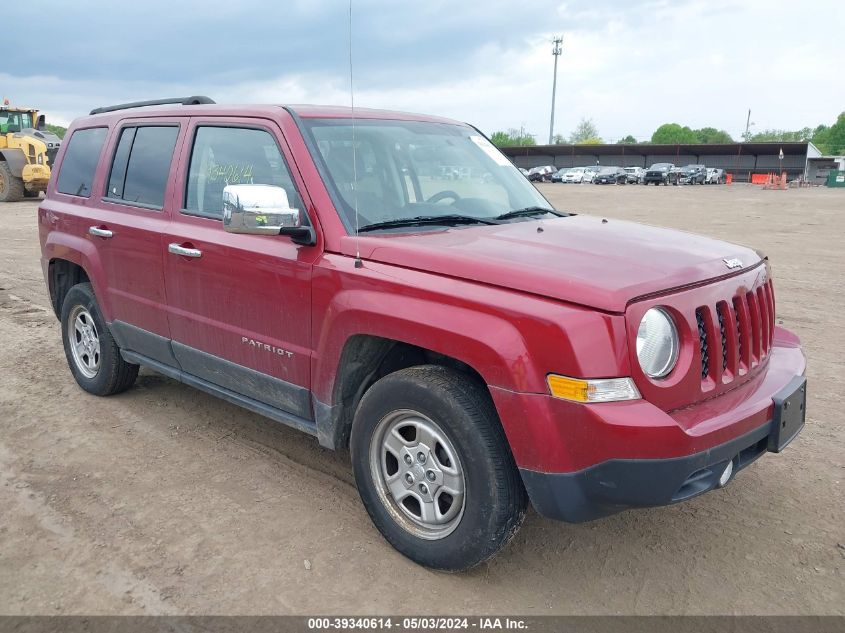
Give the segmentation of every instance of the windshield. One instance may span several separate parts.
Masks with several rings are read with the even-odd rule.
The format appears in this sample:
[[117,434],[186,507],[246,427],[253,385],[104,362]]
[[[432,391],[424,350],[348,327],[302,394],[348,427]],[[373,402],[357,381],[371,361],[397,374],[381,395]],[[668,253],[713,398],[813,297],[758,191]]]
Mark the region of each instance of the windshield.
[[33,128],[33,121],[31,112],[16,112],[5,110],[0,110],[0,133],[17,132],[27,128]]
[[611,174],[616,173],[618,168],[614,167],[602,167],[599,173],[602,174]]
[[658,163],[653,165],[649,168],[652,170],[656,170],[665,171],[669,169],[670,169],[671,165],[667,163]]
[[[435,122],[387,120],[356,120],[355,125],[355,149],[353,153],[353,130],[349,119],[305,119],[304,124],[316,145],[326,180],[347,230],[353,234],[356,225],[360,227],[423,216],[466,216],[482,219],[492,219],[511,211],[535,207],[548,209],[552,207],[504,155],[475,130],[467,126]],[[353,183],[357,194],[358,222],[355,218],[356,197],[353,193]]]

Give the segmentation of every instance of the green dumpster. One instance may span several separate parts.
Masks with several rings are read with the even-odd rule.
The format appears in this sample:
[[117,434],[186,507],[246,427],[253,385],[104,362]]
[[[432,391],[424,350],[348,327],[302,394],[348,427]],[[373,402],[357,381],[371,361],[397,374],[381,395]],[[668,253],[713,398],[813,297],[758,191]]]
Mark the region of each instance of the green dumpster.
[[845,170],[830,170],[828,176],[827,183],[826,183],[828,187],[836,187],[845,188]]

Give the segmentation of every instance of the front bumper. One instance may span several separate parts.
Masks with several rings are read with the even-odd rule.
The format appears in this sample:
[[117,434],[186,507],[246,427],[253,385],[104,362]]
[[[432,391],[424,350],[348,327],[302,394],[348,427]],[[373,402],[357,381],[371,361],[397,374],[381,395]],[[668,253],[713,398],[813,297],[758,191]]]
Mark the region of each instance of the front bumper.
[[771,421],[758,428],[731,441],[693,455],[673,458],[642,460],[611,460],[575,473],[542,473],[521,468],[522,479],[534,507],[539,513],[549,518],[572,522],[585,522],[620,512],[629,508],[667,505],[686,500],[716,488],[720,477],[732,460],[733,476],[767,451],[772,425]]
[[530,499],[538,512],[548,517],[573,522],[583,522],[619,512],[627,508],[665,505],[682,501],[715,488],[729,461],[733,460],[734,474],[769,450],[780,450],[768,443],[777,436],[772,421],[779,416],[775,402],[784,392],[794,388],[796,378],[805,372],[805,360],[796,339],[784,336],[781,340],[776,338],[766,369],[753,380],[729,392],[674,412],[666,412],[644,400],[586,405],[560,400],[542,394],[521,394],[490,388]]

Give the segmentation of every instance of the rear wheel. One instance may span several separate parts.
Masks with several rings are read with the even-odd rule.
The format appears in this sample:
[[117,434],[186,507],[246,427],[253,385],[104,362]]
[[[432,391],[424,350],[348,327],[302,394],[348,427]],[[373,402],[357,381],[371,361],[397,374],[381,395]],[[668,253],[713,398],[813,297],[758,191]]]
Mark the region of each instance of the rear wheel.
[[81,283],[70,289],[62,305],[61,318],[63,343],[68,364],[74,377],[81,388],[90,393],[101,396],[111,395],[124,391],[133,385],[140,367],[125,361],[102,316],[90,283]]
[[0,160],[0,202],[11,202],[19,200],[23,197],[25,192],[23,181],[12,174],[7,162]]
[[526,494],[493,405],[486,390],[464,374],[439,366],[421,366],[400,370],[381,379],[366,392],[355,415],[350,443],[355,480],[364,505],[377,528],[398,551],[421,565],[447,571],[462,571],[489,559],[511,539],[524,519]]

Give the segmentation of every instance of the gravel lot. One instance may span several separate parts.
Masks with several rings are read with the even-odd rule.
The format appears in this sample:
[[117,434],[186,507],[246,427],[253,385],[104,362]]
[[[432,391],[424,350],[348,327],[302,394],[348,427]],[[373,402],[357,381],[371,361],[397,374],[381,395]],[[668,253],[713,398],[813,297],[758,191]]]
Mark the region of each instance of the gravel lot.
[[465,575],[434,574],[407,561],[383,541],[365,514],[352,483],[347,455],[322,450],[315,440],[145,370],[131,391],[105,400],[87,395],[76,386],[65,364],[57,322],[49,309],[39,263],[35,201],[0,205],[0,573],[0,614],[466,613],[573,614],[845,614],[845,498],[845,432],[842,425],[845,334],[845,230],[845,190],[764,191],[746,186],[676,187],[540,185],[558,208],[691,230],[762,248],[773,261],[779,322],[801,335],[809,361],[809,419],[805,431],[782,456],[766,456],[725,489],[677,506],[626,513],[590,524],[566,525],[531,515],[513,543],[490,563]]

